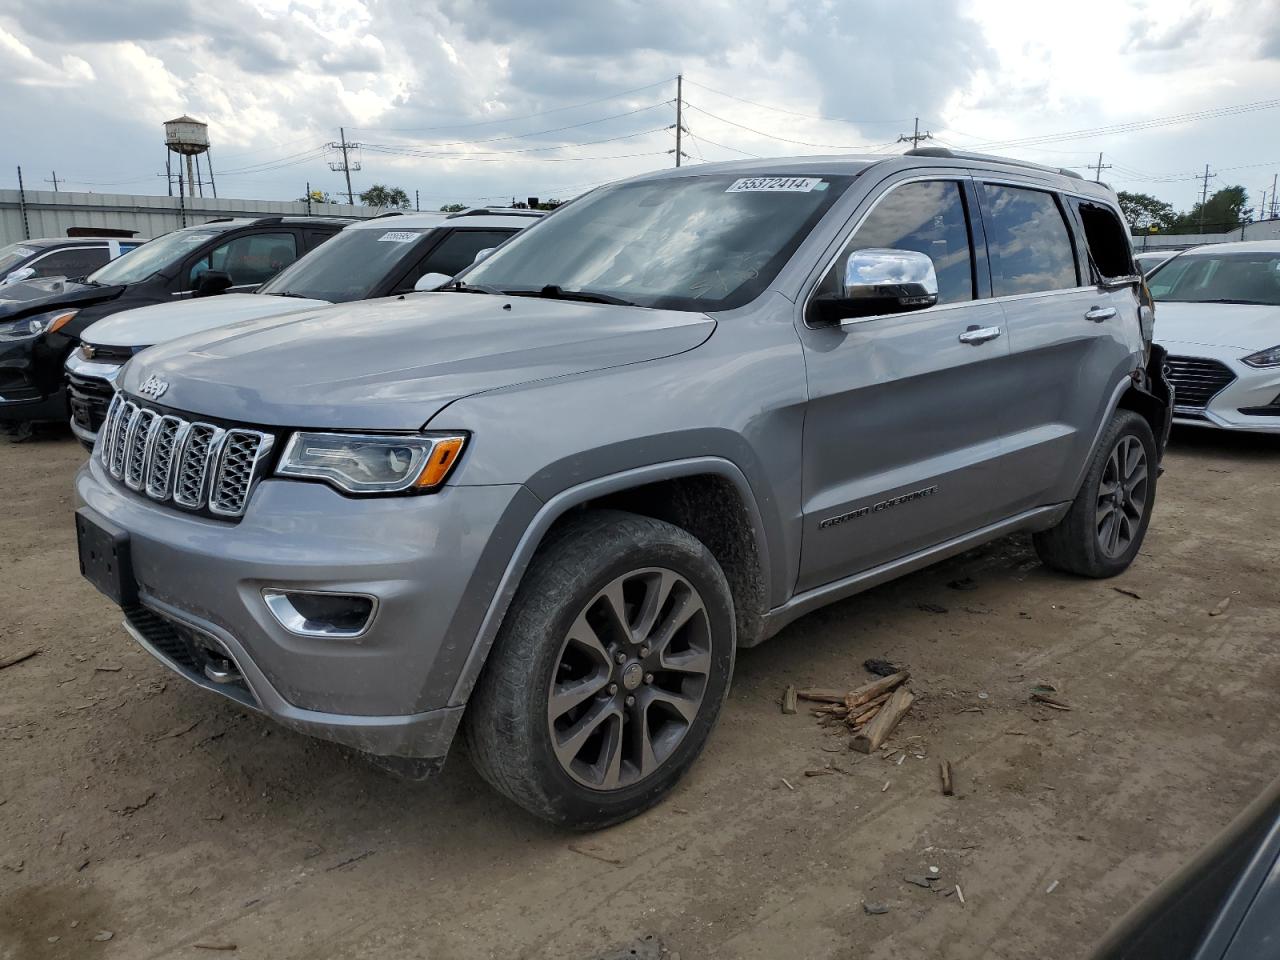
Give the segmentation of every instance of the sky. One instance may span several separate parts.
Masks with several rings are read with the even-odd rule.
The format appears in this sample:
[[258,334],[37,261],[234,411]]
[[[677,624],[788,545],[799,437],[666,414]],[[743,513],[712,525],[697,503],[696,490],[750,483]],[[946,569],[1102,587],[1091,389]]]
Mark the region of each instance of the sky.
[[208,123],[219,197],[297,199],[309,185],[338,199],[347,189],[332,144],[344,127],[353,151],[355,193],[376,182],[401,187],[426,210],[450,201],[478,204],[528,197],[568,199],[593,185],[674,164],[676,75],[684,75],[685,164],[774,155],[901,152],[917,118],[935,145],[972,149],[1085,170],[1102,152],[1102,179],[1119,189],[1152,193],[1182,211],[1198,199],[1205,163],[1211,167],[1210,190],[1241,183],[1255,204],[1280,169],[1280,2],[1252,0],[1082,0],[1066,5],[1020,0],[434,0],[0,0],[0,187],[16,187],[19,164],[29,189],[48,189],[55,170],[62,189],[114,193],[165,194],[162,122],[185,113]]

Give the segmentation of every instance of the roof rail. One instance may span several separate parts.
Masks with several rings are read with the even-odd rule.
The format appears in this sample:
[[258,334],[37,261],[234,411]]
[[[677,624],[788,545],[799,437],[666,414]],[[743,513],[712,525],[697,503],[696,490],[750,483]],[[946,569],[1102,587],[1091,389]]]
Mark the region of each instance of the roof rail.
[[283,222],[284,218],[283,216],[272,216],[268,217],[254,218],[253,222],[260,224],[266,224],[279,223]]
[[203,222],[206,224],[211,223],[228,222],[232,222],[237,218],[229,217],[218,217]]
[[985,161],[1033,169],[1053,173],[1075,179],[1085,179],[1079,172],[1065,168],[1048,166],[1033,162],[998,156],[952,149],[944,147],[920,147],[904,151],[906,156],[930,157]]
[[405,215],[404,211],[398,210],[392,210],[377,215],[370,219],[378,219],[401,216]]
[[515,208],[472,208],[470,209],[449,214],[446,219],[474,216],[519,216],[535,218],[543,216],[545,211]]

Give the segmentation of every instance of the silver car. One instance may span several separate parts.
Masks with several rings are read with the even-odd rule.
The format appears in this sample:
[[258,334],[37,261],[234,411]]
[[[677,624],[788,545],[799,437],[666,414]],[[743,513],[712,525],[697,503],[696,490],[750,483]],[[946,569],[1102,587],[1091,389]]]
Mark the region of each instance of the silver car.
[[1060,170],[930,148],[899,157],[773,159],[662,171],[600,188],[558,209],[439,291],[251,321],[152,348],[125,366],[93,456],[78,475],[80,559],[85,575],[121,606],[133,637],[179,674],[297,730],[354,746],[408,776],[435,770],[461,727],[481,775],[518,804],[555,823],[592,828],[627,818],[660,800],[701,752],[728,692],[736,648],[758,644],[807,612],[1005,534],[1030,531],[1045,563],[1078,576],[1111,577],[1134,561],[1151,517],[1171,406],[1150,311],[1113,192]]

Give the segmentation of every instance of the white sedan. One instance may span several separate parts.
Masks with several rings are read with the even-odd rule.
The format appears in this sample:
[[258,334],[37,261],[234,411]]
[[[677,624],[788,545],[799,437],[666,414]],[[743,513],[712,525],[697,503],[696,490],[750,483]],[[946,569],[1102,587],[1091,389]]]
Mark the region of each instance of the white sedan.
[[1280,241],[1252,241],[1199,246],[1177,255],[1153,271],[1146,281],[1156,302],[1155,340],[1167,349],[1169,374],[1175,389],[1174,423],[1280,434]]

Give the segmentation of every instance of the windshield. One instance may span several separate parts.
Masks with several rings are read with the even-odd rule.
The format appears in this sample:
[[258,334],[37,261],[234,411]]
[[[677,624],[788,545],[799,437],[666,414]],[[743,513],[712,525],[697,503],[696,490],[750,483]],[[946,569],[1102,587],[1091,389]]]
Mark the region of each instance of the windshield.
[[602,188],[572,203],[523,235],[518,236],[461,276],[466,282],[507,292],[536,292],[551,287],[558,294],[587,293],[616,298],[642,306],[702,311],[731,309],[749,302],[768,286],[807,233],[849,184],[851,177],[747,177],[720,175],[643,181]]
[[146,279],[158,271],[178,262],[205,242],[219,235],[221,231],[199,230],[179,230],[150,241],[108,263],[87,278],[88,282],[101,285],[111,285],[135,283]]
[[338,303],[364,299],[394,270],[421,249],[423,240],[434,228],[396,229],[389,226],[385,229],[346,229],[284,270],[257,290],[259,294],[302,297]]
[[15,243],[0,247],[0,278],[19,263],[35,254],[35,250],[20,243]]
[[1280,306],[1280,253],[1206,253],[1179,256],[1158,268],[1148,278],[1148,288],[1156,301],[1175,302],[1226,302]]

